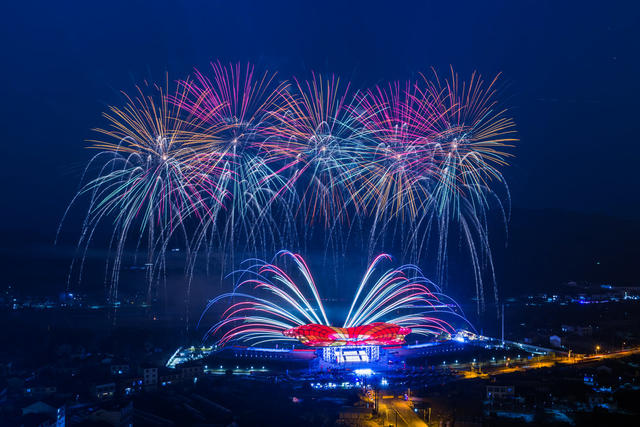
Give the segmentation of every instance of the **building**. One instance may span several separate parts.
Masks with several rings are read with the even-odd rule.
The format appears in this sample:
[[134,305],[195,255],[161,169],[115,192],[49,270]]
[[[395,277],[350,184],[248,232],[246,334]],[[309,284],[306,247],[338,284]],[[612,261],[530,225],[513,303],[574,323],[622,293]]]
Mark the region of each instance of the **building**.
[[[30,419],[23,419],[24,423],[30,425],[64,427],[66,422],[66,413],[65,406],[60,406],[54,405],[41,401],[37,401],[21,409],[23,418],[27,417]],[[28,423],[35,423],[36,424],[30,424]]]
[[87,419],[89,422],[104,425],[128,427],[133,425],[133,403],[129,402],[126,406],[121,407],[117,406],[110,408],[101,408],[89,415]]
[[158,381],[158,367],[142,367],[141,372],[143,381],[143,385],[145,389],[152,389],[157,387]]
[[29,385],[24,388],[24,393],[25,397],[31,397],[40,398],[54,395],[57,391],[57,387],[51,384],[36,384],[34,385]]
[[158,382],[159,386],[164,387],[181,383],[183,378],[182,373],[178,370],[166,368],[161,370],[158,377]]
[[118,384],[118,392],[120,396],[127,396],[143,391],[143,377],[128,377],[119,379]]
[[130,371],[130,366],[127,364],[114,364],[110,365],[110,371],[111,375],[128,375]]
[[204,365],[197,363],[188,363],[190,362],[184,364],[179,367],[180,376],[181,376],[183,380],[191,380],[195,378],[200,377],[204,374]]
[[486,388],[486,395],[487,399],[500,399],[511,398],[515,396],[515,390],[514,386],[510,385],[505,386],[491,385],[487,385]]
[[91,388],[91,394],[95,397],[100,400],[106,400],[110,399],[114,397],[116,392],[116,382],[108,382],[106,383],[102,383],[94,384]]
[[569,333],[574,333],[580,336],[592,336],[593,334],[593,327],[591,326],[580,326],[566,325],[562,324],[561,327],[562,332]]

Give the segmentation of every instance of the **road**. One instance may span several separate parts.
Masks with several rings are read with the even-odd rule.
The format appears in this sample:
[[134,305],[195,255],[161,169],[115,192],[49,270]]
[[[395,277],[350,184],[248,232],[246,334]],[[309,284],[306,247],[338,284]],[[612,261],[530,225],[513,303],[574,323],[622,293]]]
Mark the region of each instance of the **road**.
[[474,364],[459,364],[450,366],[456,371],[466,379],[475,378],[484,378],[490,375],[497,375],[547,367],[551,367],[557,364],[565,365],[584,364],[592,363],[607,359],[614,359],[640,354],[640,348],[636,347],[615,352],[590,355],[545,356],[537,357],[531,360],[521,359],[502,361],[498,361],[491,363],[486,363],[481,366]]
[[379,412],[385,421],[385,426],[404,427],[426,427],[427,425],[413,410],[408,402],[401,399],[397,399],[379,399]]
[[[555,366],[556,365],[568,365],[596,363],[601,360],[626,357],[631,355],[640,354],[640,347],[615,352],[590,355],[549,355],[536,357],[532,359],[517,358],[513,360],[509,359],[482,364],[479,370],[478,363],[458,363],[449,365],[448,367],[465,379],[474,378],[486,378],[490,375],[497,375]],[[413,427],[427,427],[427,425],[418,414],[414,412],[410,403],[400,398],[386,398],[380,397],[378,401],[380,415],[384,421],[384,426]],[[371,391],[366,395],[367,400],[373,403],[373,395]]]

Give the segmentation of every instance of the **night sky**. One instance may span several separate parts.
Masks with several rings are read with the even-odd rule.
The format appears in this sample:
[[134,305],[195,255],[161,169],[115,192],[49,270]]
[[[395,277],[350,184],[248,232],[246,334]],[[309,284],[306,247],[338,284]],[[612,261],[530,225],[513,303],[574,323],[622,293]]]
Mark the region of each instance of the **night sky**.
[[[446,74],[450,64],[464,77],[477,70],[488,78],[502,71],[500,98],[515,118],[521,141],[513,152],[516,156],[506,174],[512,194],[513,215],[509,249],[499,252],[498,272],[508,290],[523,271],[531,287],[574,279],[635,282],[640,195],[638,188],[640,69],[640,6],[634,2],[558,1],[453,2],[351,1],[281,2],[211,1],[8,2],[0,14],[1,56],[2,201],[0,227],[3,280],[19,286],[43,280],[55,287],[64,282],[64,268],[53,268],[48,258],[65,259],[65,247],[51,247],[59,220],[75,191],[84,164],[91,154],[84,147],[93,127],[104,125],[100,115],[107,105],[119,101],[118,90],[129,90],[144,79],[184,78],[196,67],[205,68],[211,60],[254,62],[258,67],[278,70],[282,77],[307,76],[311,71],[337,73],[359,89],[391,80],[410,78],[433,67]],[[592,267],[602,257],[603,271]]]

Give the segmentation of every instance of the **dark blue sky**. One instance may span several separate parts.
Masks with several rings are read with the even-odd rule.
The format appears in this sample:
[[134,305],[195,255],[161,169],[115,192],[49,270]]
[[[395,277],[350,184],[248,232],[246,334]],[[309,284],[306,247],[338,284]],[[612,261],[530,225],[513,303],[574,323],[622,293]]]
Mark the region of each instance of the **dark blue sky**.
[[36,231],[52,237],[65,207],[75,191],[81,170],[90,153],[83,148],[92,128],[103,124],[100,115],[108,103],[118,102],[118,89],[129,90],[144,78],[162,78],[166,70],[172,78],[183,78],[195,67],[204,67],[212,60],[251,61],[260,66],[280,71],[283,77],[317,71],[338,73],[362,88],[388,80],[409,78],[434,66],[445,74],[450,63],[464,76],[475,69],[488,76],[503,72],[502,98],[516,119],[521,140],[508,173],[515,208],[557,209],[637,219],[640,197],[638,189],[640,69],[640,7],[635,2],[565,1],[444,2],[306,1],[126,1],[98,2],[8,2],[0,15],[2,47],[0,125],[2,136],[2,190],[1,229]]
[[553,208],[635,217],[640,206],[637,171],[640,155],[638,110],[640,65],[639,47],[640,35],[639,7],[631,2],[583,2],[533,1],[499,2],[375,2],[369,1],[317,2],[209,1],[10,2],[3,7],[0,29],[2,35],[1,104],[3,205],[1,225],[8,228],[54,227],[74,189],[80,168],[89,153],[83,147],[92,127],[102,124],[100,114],[107,103],[117,102],[119,89],[129,89],[143,78],[161,78],[166,70],[177,79],[215,59],[250,61],[281,72],[283,76],[303,75],[310,70],[338,73],[361,87],[392,79],[405,79],[434,66],[445,73],[450,63],[464,75],[476,69],[488,76],[503,71],[503,99],[516,117],[521,139],[509,175],[514,207]]

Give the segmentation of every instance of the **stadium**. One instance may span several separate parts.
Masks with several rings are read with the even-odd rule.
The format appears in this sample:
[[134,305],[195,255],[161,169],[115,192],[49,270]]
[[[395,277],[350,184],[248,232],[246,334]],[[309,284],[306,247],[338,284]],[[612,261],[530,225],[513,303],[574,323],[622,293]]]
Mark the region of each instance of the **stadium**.
[[[405,363],[407,359],[433,354],[461,351],[466,342],[480,340],[457,303],[443,293],[439,287],[424,277],[416,266],[408,265],[384,269],[383,264],[393,261],[388,254],[380,254],[370,263],[355,291],[353,299],[340,327],[330,321],[312,274],[303,258],[289,251],[280,251],[271,263],[253,260],[247,268],[236,273],[240,278],[232,292],[223,294],[211,300],[200,319],[201,326],[211,313],[221,313],[205,334],[204,341],[212,344],[206,356],[228,366],[248,361],[271,365],[283,364],[287,367],[324,371],[344,369],[372,369],[376,371],[392,370]],[[416,344],[410,345],[408,339]]]

